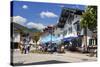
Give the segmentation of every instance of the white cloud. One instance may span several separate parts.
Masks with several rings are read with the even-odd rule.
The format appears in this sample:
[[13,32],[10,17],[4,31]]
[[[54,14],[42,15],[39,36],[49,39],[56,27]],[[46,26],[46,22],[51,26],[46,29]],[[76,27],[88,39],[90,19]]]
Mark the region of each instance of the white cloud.
[[12,18],[12,22],[20,24],[29,28],[35,28],[39,30],[41,30],[47,26],[42,25],[44,24],[31,22],[26,23],[27,21],[27,19],[20,16],[12,16],[14,17],[10,17]]
[[12,22],[13,22],[23,25],[27,22],[27,19],[20,16],[13,16],[12,18]]
[[47,11],[44,11],[40,13],[41,18],[46,18],[44,17],[53,18],[58,17],[55,13]]
[[22,7],[23,9],[27,9],[29,7],[27,5],[23,5]]
[[42,25],[44,24],[39,23],[29,22],[28,24],[27,22],[27,27],[32,28],[37,28],[35,29],[41,30],[47,26]]

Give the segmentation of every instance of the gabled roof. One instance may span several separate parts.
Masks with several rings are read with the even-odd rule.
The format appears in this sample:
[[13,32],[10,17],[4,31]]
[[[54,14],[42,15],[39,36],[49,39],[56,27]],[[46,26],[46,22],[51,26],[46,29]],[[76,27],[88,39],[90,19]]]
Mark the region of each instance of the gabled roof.
[[82,12],[84,12],[84,10],[77,9],[69,8],[65,8],[65,6],[62,10],[59,20],[58,24],[57,25],[58,27],[63,28],[66,22],[66,20],[67,20],[69,15],[72,14],[78,15],[82,15]]

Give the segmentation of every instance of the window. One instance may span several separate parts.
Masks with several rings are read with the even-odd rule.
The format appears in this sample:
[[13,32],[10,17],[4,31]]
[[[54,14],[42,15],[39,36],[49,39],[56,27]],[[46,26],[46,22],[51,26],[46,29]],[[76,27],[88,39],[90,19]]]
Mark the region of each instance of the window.
[[63,33],[65,36],[67,34],[67,30],[66,29]]
[[92,39],[89,39],[89,46],[93,45],[92,44]]
[[72,27],[69,27],[68,31],[70,32],[68,33],[72,33]]
[[96,40],[94,39],[89,39],[89,46],[96,45]]
[[97,46],[97,38],[95,39],[96,43],[95,43]]
[[78,22],[77,27],[77,31],[80,31],[80,24]]
[[81,30],[79,22],[79,20],[75,22],[74,25],[76,31],[79,32]]
[[72,34],[72,27],[70,29]]

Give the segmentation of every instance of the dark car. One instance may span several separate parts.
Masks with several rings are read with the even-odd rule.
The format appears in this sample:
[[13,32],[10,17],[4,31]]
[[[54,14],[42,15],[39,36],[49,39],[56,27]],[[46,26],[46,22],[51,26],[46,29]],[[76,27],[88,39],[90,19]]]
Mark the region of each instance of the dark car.
[[50,52],[56,52],[57,51],[57,47],[56,44],[50,44],[52,45],[48,45],[47,51]]

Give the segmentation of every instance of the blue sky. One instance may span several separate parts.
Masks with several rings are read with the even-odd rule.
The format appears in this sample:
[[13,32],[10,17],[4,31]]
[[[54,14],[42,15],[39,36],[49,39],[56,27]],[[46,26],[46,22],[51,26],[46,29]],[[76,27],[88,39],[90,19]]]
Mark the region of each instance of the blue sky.
[[70,4],[60,4],[48,3],[34,2],[20,1],[13,1],[13,11],[12,9],[13,13],[12,11],[13,15],[12,17],[14,20],[14,22],[16,22],[25,26],[30,27],[28,28],[34,27],[34,28],[39,26],[40,24],[40,29],[44,27],[43,26],[53,25],[56,24],[59,19],[61,12],[61,11],[63,7],[70,8],[77,8],[83,10],[85,9],[85,6],[83,5],[78,5],[72,4],[74,5]]

